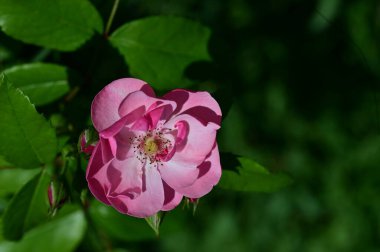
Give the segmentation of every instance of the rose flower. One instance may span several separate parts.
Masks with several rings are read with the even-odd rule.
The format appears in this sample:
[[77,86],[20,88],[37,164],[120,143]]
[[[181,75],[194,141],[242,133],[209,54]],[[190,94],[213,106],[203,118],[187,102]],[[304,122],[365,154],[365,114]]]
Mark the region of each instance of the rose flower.
[[221,112],[219,105],[208,92],[195,92],[179,89],[173,90],[160,98],[156,97],[151,87],[142,80],[130,78],[125,78],[114,81],[105,87],[97,94],[92,103],[91,112],[92,121],[95,128],[99,133],[99,140],[92,153],[88,166],[86,176],[90,190],[96,198],[104,203],[112,206],[120,212],[137,217],[145,217],[150,216],[160,211],[167,211],[176,207],[181,201],[184,196],[190,198],[200,198],[209,192],[219,181],[221,174],[220,158],[216,141],[216,131],[220,128]]

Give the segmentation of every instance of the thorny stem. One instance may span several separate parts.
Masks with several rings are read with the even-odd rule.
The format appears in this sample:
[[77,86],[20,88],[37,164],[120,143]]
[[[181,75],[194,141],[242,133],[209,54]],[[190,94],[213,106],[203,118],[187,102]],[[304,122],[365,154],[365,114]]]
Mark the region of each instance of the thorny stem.
[[104,37],[107,38],[108,38],[108,36],[112,23],[118,7],[120,0],[115,0],[108,20],[107,23],[104,33]]

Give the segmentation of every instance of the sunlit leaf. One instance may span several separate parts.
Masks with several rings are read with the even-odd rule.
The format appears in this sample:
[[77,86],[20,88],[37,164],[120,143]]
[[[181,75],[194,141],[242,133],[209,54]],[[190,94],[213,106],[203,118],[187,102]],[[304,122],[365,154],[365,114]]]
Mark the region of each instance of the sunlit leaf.
[[178,17],[156,16],[138,20],[125,24],[114,32],[110,39],[113,45],[118,48],[128,64],[133,75],[141,78],[148,82],[158,89],[167,89],[185,86],[188,82],[183,75],[184,68],[194,61],[206,60],[210,59],[207,49],[207,44],[210,34],[210,30],[196,22]]
[[242,158],[238,158],[241,166],[237,167],[238,172],[233,171],[229,170],[223,170],[222,177],[218,185],[222,188],[231,190],[242,191],[267,192],[272,192],[284,187],[290,184],[293,180],[287,174],[283,173],[271,173],[263,167],[254,161],[250,159],[241,157]]
[[0,153],[7,161],[20,168],[33,168],[50,162],[55,158],[57,147],[57,140],[54,131],[47,121],[42,116],[38,114],[35,108],[30,102],[28,98],[20,90],[13,87],[4,76],[0,76],[0,113],[1,117],[0,124]]
[[16,192],[24,185],[34,176],[41,170],[39,169],[32,169],[28,170],[16,168],[8,168],[6,169],[1,169],[0,172],[0,195],[3,195],[7,193],[14,193]]
[[15,252],[19,251],[38,252],[70,252],[74,250],[82,239],[86,228],[86,222],[82,211],[76,209],[76,211],[58,217],[52,221],[39,226],[27,232],[21,241],[17,242],[4,242],[0,243],[0,250],[3,252]]
[[40,223],[47,219],[49,206],[48,202],[47,191],[50,179],[46,171],[43,171],[26,184],[22,188],[13,198],[4,213],[3,227],[4,237],[9,240],[15,240],[20,239],[25,232]]
[[65,67],[56,64],[38,63],[34,63],[30,64],[18,65],[4,71],[4,73],[13,86],[19,88],[24,94],[28,96],[32,103],[36,105],[43,105],[51,102],[59,98],[69,91],[67,71]]
[[102,28],[102,21],[99,14],[89,1],[83,0],[0,0],[0,26],[7,35],[24,42],[59,50],[66,51],[71,51],[76,49],[92,36],[95,31],[101,32]]

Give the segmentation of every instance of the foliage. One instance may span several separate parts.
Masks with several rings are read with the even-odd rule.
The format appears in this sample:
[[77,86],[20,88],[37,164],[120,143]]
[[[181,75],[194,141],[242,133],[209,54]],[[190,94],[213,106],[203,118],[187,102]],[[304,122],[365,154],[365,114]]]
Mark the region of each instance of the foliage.
[[0,137],[1,144],[0,151],[4,158],[12,164],[21,168],[35,168],[40,165],[46,164],[52,162],[56,153],[57,142],[55,133],[46,120],[36,112],[34,105],[31,104],[29,98],[23,94],[20,90],[13,87],[3,75],[0,80],[0,111],[2,116],[2,120],[0,126],[1,130]]
[[221,188],[240,191],[247,191],[268,192],[275,191],[285,186],[288,186],[292,181],[289,176],[283,173],[274,174],[270,172],[260,165],[250,159],[244,158],[239,158],[240,166],[236,167],[238,172],[230,171],[224,171],[219,185]]
[[8,35],[24,42],[59,50],[66,51],[72,51],[76,49],[92,36],[95,31],[101,32],[102,28],[102,22],[98,13],[89,1],[65,0],[54,1],[44,0],[25,0],[16,2],[11,0],[1,0],[0,3],[1,8],[0,13],[0,24],[4,32]]
[[14,67],[7,69],[3,72],[14,86],[18,88],[30,99],[31,103],[38,106],[47,104],[56,100],[65,94],[69,91],[67,70],[65,67],[53,64],[41,63],[31,63],[33,64],[18,65]]
[[145,80],[153,85],[158,89],[169,89],[178,87],[178,85],[184,86],[189,82],[182,77],[182,73],[186,66],[195,61],[200,60],[210,60],[207,50],[207,42],[211,32],[206,28],[197,23],[186,19],[175,17],[158,16],[144,19],[125,24],[114,32],[111,36],[110,40],[122,53],[130,67],[131,74]]
[[[114,1],[91,0],[0,0],[0,229],[0,251],[197,251],[377,251],[379,247],[380,206],[378,181],[379,171],[380,132],[378,91],[380,48],[376,11],[380,7],[377,1],[333,1],[321,0],[312,2],[290,1],[194,1],[116,1],[119,5],[110,29],[106,26]],[[95,94],[107,84],[115,79],[128,76],[138,77],[148,81],[158,93],[175,88],[210,91],[222,106],[223,121],[218,140],[223,169],[221,183],[207,196],[194,203],[185,204],[174,211],[149,218],[145,221],[120,214],[112,208],[97,202],[88,191],[85,176],[88,157],[77,150],[78,136],[91,125],[89,114],[91,102]],[[55,198],[49,200],[49,191]]]

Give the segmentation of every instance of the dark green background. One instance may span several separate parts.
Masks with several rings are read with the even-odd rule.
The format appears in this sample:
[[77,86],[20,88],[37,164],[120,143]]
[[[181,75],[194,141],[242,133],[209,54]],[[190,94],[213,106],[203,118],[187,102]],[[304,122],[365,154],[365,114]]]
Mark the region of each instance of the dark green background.
[[[380,70],[380,3],[374,0],[266,1],[225,0],[141,1],[121,1],[112,29],[128,21],[156,14],[178,15],[199,21],[212,29],[209,50],[214,62],[196,62],[187,69],[187,76],[199,82],[192,89],[218,90],[214,95],[221,104],[225,116],[218,141],[221,150],[251,157],[271,170],[289,172],[294,179],[294,184],[273,194],[239,193],[218,189],[201,199],[195,218],[181,207],[165,217],[160,238],[141,241],[127,241],[116,234],[110,241],[116,251],[173,251],[378,251],[380,247],[380,116],[379,86]],[[67,53],[51,52],[44,61],[64,64],[74,70],[70,75],[71,85],[82,85],[79,93],[64,112],[78,135],[86,127],[90,103],[94,95],[106,84],[115,79],[128,75],[128,69],[118,52],[97,35],[77,52]],[[23,44],[0,34],[0,71],[15,64],[31,62],[40,52],[40,48]],[[113,1],[93,1],[104,20],[107,20]],[[47,115],[58,108],[59,103],[40,108]],[[78,251],[93,251],[84,242]]]

